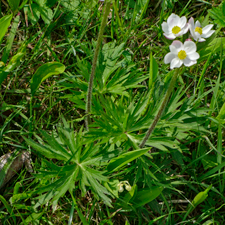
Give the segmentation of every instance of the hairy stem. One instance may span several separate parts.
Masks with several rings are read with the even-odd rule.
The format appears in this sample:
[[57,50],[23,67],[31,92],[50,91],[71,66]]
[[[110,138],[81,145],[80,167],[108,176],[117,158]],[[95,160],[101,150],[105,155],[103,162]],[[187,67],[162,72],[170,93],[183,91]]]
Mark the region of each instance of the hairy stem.
[[108,0],[106,1],[105,10],[103,16],[99,33],[93,59],[92,64],[91,74],[89,80],[87,96],[86,107],[86,129],[89,130],[90,116],[90,115],[92,100],[93,82],[98,58],[100,47],[102,41],[104,29],[106,25],[109,12],[110,12],[111,2],[112,1]]
[[143,148],[146,142],[149,138],[153,131],[161,116],[167,104],[169,98],[176,82],[178,76],[179,70],[179,68],[177,68],[174,73],[171,80],[167,91],[163,101],[160,107],[158,112],[155,117],[153,122],[149,128],[147,132],[140,145],[138,146],[141,148]]

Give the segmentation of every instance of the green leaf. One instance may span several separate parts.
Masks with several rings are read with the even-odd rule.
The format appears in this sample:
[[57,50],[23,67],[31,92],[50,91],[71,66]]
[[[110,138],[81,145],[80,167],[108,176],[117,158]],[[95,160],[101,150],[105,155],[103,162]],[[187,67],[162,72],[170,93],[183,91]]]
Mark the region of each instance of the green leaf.
[[195,207],[201,203],[208,197],[208,193],[211,188],[212,188],[212,183],[206,190],[197,194],[192,202],[193,206]]
[[17,10],[18,10],[20,2],[20,0],[8,0],[9,5],[10,7],[14,14]]
[[123,199],[123,201],[126,201],[124,202],[129,203],[132,198],[134,198],[135,195],[136,197],[137,191],[137,185],[136,184],[132,186],[131,190],[127,192]]
[[149,74],[150,72],[149,76],[150,74],[149,83],[149,88],[151,88],[153,83],[155,82],[157,77],[158,71],[158,65],[152,54],[152,51],[150,54],[150,69]]
[[118,192],[118,188],[119,180],[115,179],[112,179],[108,182],[104,182],[104,185],[107,189],[109,191],[115,196],[118,198],[119,198]]
[[66,67],[62,64],[58,62],[49,62],[39,67],[33,76],[30,83],[31,83],[31,93],[33,97],[36,91],[39,87],[40,84],[49,77],[53,75],[56,75],[64,72],[65,68]]
[[28,144],[34,149],[39,152],[43,155],[49,158],[51,158],[61,160],[67,161],[70,157],[66,154],[58,149],[54,149],[53,147],[49,146],[48,147],[38,144],[32,140],[30,139],[26,139],[28,138],[23,137],[27,143]]
[[225,120],[225,103],[224,103],[220,110],[218,115],[217,118],[217,119],[221,119],[224,124]]
[[210,11],[209,9],[209,15],[214,19],[216,24],[217,24],[221,27],[225,27],[225,1],[222,1],[224,2],[217,7],[213,7]]
[[37,220],[39,220],[43,214],[45,212],[40,212],[42,213],[33,213],[27,217],[25,221],[20,223],[21,225],[25,223],[24,222],[27,224],[31,223],[32,222],[37,222]]
[[0,33],[0,44],[2,40],[2,39],[6,33],[9,26],[12,18],[12,14],[5,16],[0,19],[0,28],[1,26]]
[[32,24],[35,25],[38,21],[40,17],[40,10],[39,12],[40,6],[34,3],[33,2],[30,6],[26,6],[27,12],[28,17]]
[[46,7],[42,7],[40,11],[41,15],[41,17],[46,24],[50,24],[53,19],[53,12],[50,8]]
[[153,186],[155,187],[151,187],[151,188],[139,191],[135,197],[135,199],[133,201],[135,207],[139,207],[144,205],[152,201],[160,195],[163,189],[163,187],[161,186]]
[[133,151],[128,152],[123,154],[112,160],[110,162],[107,167],[108,172],[112,172],[119,169],[121,167],[134,160],[144,154],[150,149],[148,148],[146,149],[141,149]]
[[8,59],[8,57],[10,53],[12,46],[16,33],[18,26],[18,25],[20,21],[20,15],[18,14],[14,20],[14,21],[11,27],[10,34],[9,34],[7,42],[6,47],[3,54],[2,59],[3,62],[6,63]]
[[8,211],[13,219],[14,223],[15,225],[16,223],[16,218],[12,208],[11,207],[6,200],[1,194],[0,196],[0,200]]

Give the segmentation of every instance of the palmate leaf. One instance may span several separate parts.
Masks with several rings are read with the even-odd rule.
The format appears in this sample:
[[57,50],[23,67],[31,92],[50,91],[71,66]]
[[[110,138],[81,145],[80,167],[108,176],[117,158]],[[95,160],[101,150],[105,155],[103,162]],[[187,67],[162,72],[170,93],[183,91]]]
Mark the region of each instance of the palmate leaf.
[[94,169],[93,166],[100,166],[100,161],[104,156],[100,151],[99,145],[89,144],[84,140],[84,134],[81,127],[80,132],[74,132],[71,125],[69,125],[63,118],[63,124],[58,125],[58,131],[55,136],[47,134],[45,131],[41,131],[44,138],[43,139],[39,138],[41,145],[30,139],[24,138],[28,145],[49,159],[53,159],[60,160],[60,164],[64,166],[59,166],[52,162],[45,160],[41,169],[38,174],[34,175],[39,179],[40,179],[45,183],[40,185],[40,187],[33,191],[33,194],[39,194],[39,201],[35,207],[37,207],[51,200],[56,202],[61,197],[69,190],[72,192],[75,187],[75,183],[78,182],[83,194],[81,195],[85,195],[87,188],[92,190],[97,199],[101,199],[109,206],[111,206],[111,200],[107,195],[112,196],[102,184],[103,183],[108,182],[108,178],[104,175],[103,176],[104,171]]
[[[124,50],[124,42],[117,47],[116,42],[112,42],[104,45],[102,51],[100,52],[99,59],[96,70],[93,88],[93,95],[97,96],[101,94],[125,95],[125,96],[129,97],[128,90],[132,88],[142,87],[141,82],[148,78],[148,77],[141,69],[137,69],[135,64],[125,58],[122,58],[122,54]],[[73,76],[69,74],[66,82],[60,82],[59,86],[69,88],[73,94],[64,96],[63,98],[67,98],[75,103],[77,107],[84,109],[86,105],[81,102],[86,99],[86,94],[88,85],[89,77],[91,73],[91,62],[85,59],[81,60],[77,57],[77,63],[76,63],[78,75],[77,76]],[[86,53],[88,56],[90,55],[89,48]],[[76,88],[83,92],[75,92]],[[95,112],[95,106],[93,103],[93,112]]]

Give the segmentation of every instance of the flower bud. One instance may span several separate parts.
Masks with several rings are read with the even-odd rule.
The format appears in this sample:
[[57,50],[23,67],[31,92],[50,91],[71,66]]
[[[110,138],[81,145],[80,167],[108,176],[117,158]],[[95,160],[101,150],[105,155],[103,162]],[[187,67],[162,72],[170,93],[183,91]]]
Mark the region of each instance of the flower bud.
[[116,186],[118,186],[118,190],[119,192],[123,192],[124,191],[123,184],[124,186],[123,182],[121,182]]
[[123,185],[119,184],[121,185],[118,185],[119,189],[118,190],[119,192],[123,192],[124,190]]
[[125,185],[125,187],[128,192],[131,191],[132,187],[129,185]]

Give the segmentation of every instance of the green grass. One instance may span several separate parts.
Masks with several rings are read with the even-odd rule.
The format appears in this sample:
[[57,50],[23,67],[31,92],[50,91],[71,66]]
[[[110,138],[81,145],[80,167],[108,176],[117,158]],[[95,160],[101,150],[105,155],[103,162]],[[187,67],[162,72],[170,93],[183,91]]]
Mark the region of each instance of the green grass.
[[[224,27],[220,17],[225,16],[217,13],[218,17],[209,12],[215,8],[221,12],[225,4],[218,6],[222,1],[185,1],[167,0],[163,1],[133,0],[116,1],[112,4],[99,55],[93,86],[91,120],[88,132],[85,128],[85,112],[87,88],[92,66],[92,60],[103,15],[104,3],[96,1],[48,1],[44,4],[37,0],[31,2],[20,1],[20,6],[7,5],[14,1],[1,1],[0,6],[1,17],[14,13],[11,24],[3,38],[0,50],[0,56],[5,65],[12,65],[7,73],[0,75],[7,77],[1,82],[0,97],[0,156],[13,152],[17,155],[25,151],[31,153],[33,174],[24,165],[16,174],[0,191],[0,224],[164,224],[168,225],[181,224],[225,224],[225,202],[224,191],[225,187],[224,134],[224,90],[225,85],[224,72]],[[213,45],[207,48],[204,43],[198,43],[198,51],[201,56],[197,64],[190,67],[183,67],[164,111],[152,134],[142,150],[138,147],[152,122],[168,88],[172,73],[168,66],[162,61],[168,52],[170,42],[163,35],[161,24],[172,13],[189,18],[192,17],[206,24],[214,24],[215,33]],[[53,61],[62,64],[66,67],[59,74],[55,72],[45,80],[41,81],[33,88],[30,82],[38,68],[44,68],[40,76],[49,75],[46,64]],[[118,183],[122,181],[128,181],[132,187],[131,191],[118,192]],[[8,163],[0,173],[0,184],[3,180],[8,168],[12,166]],[[202,194],[208,188],[208,193]],[[206,43],[213,40],[209,38]],[[31,16],[35,12],[36,17]]]

